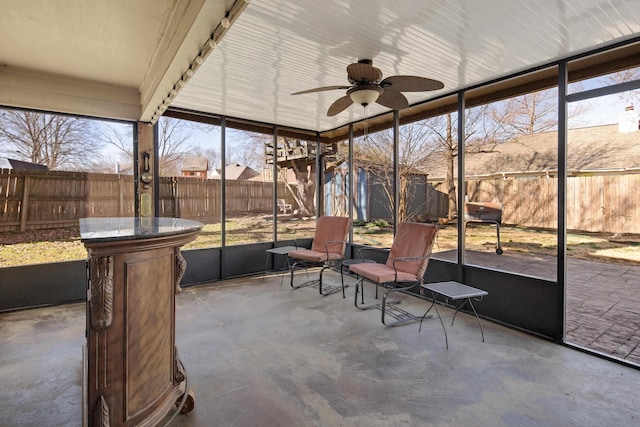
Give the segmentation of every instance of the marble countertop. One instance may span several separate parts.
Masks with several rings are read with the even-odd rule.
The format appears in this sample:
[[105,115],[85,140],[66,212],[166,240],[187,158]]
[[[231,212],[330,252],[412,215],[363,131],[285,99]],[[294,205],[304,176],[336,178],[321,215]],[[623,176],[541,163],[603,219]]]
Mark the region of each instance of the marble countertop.
[[123,217],[103,217],[99,218],[80,218],[80,237],[82,242],[92,241],[90,242],[126,240],[179,234],[201,230],[203,226],[201,222],[176,218],[161,218],[157,217],[151,218]]

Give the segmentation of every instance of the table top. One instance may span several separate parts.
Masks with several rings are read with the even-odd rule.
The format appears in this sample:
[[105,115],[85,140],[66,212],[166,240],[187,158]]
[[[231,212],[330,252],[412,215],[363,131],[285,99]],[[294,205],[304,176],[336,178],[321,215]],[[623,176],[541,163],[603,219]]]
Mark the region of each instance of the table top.
[[266,250],[267,253],[277,254],[281,255],[285,255],[292,251],[300,249],[294,246],[281,246],[283,247],[278,247]]
[[477,297],[488,295],[488,292],[483,290],[466,285],[453,281],[444,282],[421,284],[422,289],[423,288],[442,295],[453,300]]
[[79,222],[80,224],[80,236],[82,242],[103,242],[140,239],[152,237],[173,235],[202,230],[203,224],[199,222],[190,220],[175,218],[166,218],[110,217],[97,217],[95,218],[81,218]]

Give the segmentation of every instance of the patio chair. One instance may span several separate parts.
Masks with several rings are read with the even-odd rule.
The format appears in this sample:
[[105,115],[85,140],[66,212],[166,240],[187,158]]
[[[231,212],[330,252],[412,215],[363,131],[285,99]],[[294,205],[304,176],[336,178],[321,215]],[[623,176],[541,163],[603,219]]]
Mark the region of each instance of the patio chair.
[[281,213],[286,214],[288,210],[291,214],[292,210],[292,205],[290,204],[285,203],[285,200],[283,199],[277,199],[277,205],[278,209]]
[[[399,224],[393,243],[385,263],[364,263],[349,265],[350,270],[357,275],[355,295],[355,306],[359,309],[364,310],[372,308],[379,308],[382,313],[381,322],[389,327],[421,319],[423,316],[417,316],[397,307],[398,301],[387,300],[391,293],[409,291],[413,289],[417,291],[422,283],[437,231],[437,226],[420,223],[403,222]],[[364,280],[366,280],[376,285],[376,300],[378,296],[378,288],[383,287],[386,291],[382,298],[382,301],[367,305],[364,304]],[[365,259],[364,252],[371,250],[384,250],[376,248],[366,247],[360,250],[361,259]],[[386,314],[396,320],[390,323],[386,322]],[[361,300],[359,306],[358,299],[359,293]]]
[[[323,216],[318,219],[315,232],[314,238],[310,249],[300,249],[288,252],[291,280],[290,286],[295,289],[311,286],[318,285],[320,295],[329,295],[339,291],[341,287],[345,298],[344,285],[340,286],[328,285],[323,289],[323,284],[322,280],[324,270],[328,268],[333,267],[344,259],[344,254],[346,246],[348,233],[350,225],[349,217]],[[299,285],[294,285],[294,272],[296,268],[301,267],[305,268],[311,265],[322,265],[319,275],[319,279],[308,281]]]

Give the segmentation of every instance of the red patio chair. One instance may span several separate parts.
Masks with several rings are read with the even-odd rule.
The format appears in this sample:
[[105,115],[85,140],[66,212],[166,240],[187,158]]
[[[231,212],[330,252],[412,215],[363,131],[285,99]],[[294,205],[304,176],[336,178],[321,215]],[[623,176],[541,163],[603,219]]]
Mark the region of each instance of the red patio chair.
[[[423,316],[416,316],[396,306],[400,301],[387,301],[388,296],[392,293],[418,289],[423,282],[423,276],[426,270],[437,231],[437,226],[419,223],[404,222],[399,224],[386,263],[365,263],[350,265],[350,270],[358,276],[356,283],[355,298],[355,306],[359,309],[379,308],[382,312],[382,323],[389,326],[393,326],[421,319]],[[387,289],[380,302],[364,305],[364,279],[376,285],[376,299],[378,295],[378,286]],[[375,248],[367,247],[361,249],[361,257],[365,259],[363,252],[369,250],[383,250]],[[394,318],[395,322],[388,323],[384,320],[386,314]],[[362,296],[360,306],[358,302],[358,293]]]
[[[345,251],[350,223],[349,217],[327,216],[318,217],[314,238],[310,249],[299,249],[288,253],[289,258],[294,262],[289,262],[291,277],[291,287],[295,289],[316,285],[317,283],[320,295],[329,295],[340,290],[340,286],[327,285],[323,291],[323,286],[322,279],[324,270],[334,266],[339,262],[343,260]],[[294,286],[294,270],[298,267],[307,267],[310,265],[322,265],[318,280],[313,280]],[[343,298],[345,297],[344,288],[344,283],[342,286]]]

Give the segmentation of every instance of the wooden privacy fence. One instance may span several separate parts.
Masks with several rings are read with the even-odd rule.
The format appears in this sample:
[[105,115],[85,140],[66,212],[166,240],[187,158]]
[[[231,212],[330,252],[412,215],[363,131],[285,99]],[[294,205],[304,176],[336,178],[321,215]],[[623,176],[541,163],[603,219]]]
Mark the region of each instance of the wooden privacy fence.
[[[0,174],[0,232],[16,231],[75,226],[81,217],[135,216],[135,200],[133,176],[125,175],[54,171],[19,171],[1,169]],[[188,218],[209,222],[219,221],[221,217],[221,180],[186,177],[161,177],[159,184],[159,204],[160,216]],[[226,214],[251,213],[268,213],[272,211],[272,182],[228,181],[226,185]],[[286,195],[284,185],[279,185],[278,195]]]
[[[161,177],[160,182],[160,194],[159,199],[161,216],[176,217],[198,220],[204,222],[219,222],[221,217],[222,184],[221,180],[189,177]],[[271,182],[247,181],[227,181],[225,187],[225,205],[227,214],[256,213],[270,213],[272,209],[273,186]],[[284,184],[278,183],[278,192],[280,198],[287,193]],[[288,198],[286,203],[292,203]]]
[[[133,176],[129,175],[101,174],[76,172],[0,170],[0,232],[75,226],[80,217],[133,216],[135,209]],[[640,174],[591,174],[567,177],[567,229],[595,232],[640,234]],[[557,227],[557,178],[552,176],[508,177],[495,176],[487,178],[467,180],[467,193],[470,201],[503,203],[503,223],[521,226],[552,229]],[[216,222],[221,218],[221,180],[186,177],[161,177],[160,182],[160,215],[200,220],[204,222]],[[273,185],[269,182],[242,181],[227,181],[225,197],[227,214],[252,213],[271,213]],[[447,196],[442,183],[430,181],[424,188],[424,215],[431,218],[445,217],[447,213]],[[283,185],[278,185],[278,195],[287,194]],[[372,194],[371,185],[358,189]]]
[[[585,174],[567,177],[566,205],[567,213],[567,229],[594,232],[640,234],[640,194],[637,190],[640,186],[640,174]],[[502,223],[527,227],[557,229],[557,177],[551,176],[505,177],[496,177],[466,180],[468,198],[471,201],[503,203]],[[433,182],[426,186],[426,215],[433,218],[445,217],[447,213],[447,196],[442,182]]]
[[132,176],[98,174],[77,172],[0,170],[0,231],[22,231],[32,229],[67,227],[77,225],[79,218],[86,217],[113,216],[134,216],[133,183]]

